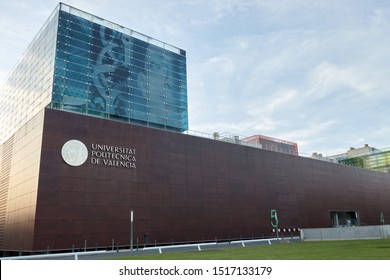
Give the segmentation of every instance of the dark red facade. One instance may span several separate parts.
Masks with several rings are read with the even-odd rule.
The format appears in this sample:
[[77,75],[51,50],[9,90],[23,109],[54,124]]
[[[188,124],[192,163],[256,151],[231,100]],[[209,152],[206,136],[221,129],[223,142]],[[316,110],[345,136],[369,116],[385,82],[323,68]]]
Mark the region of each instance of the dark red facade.
[[[277,209],[280,227],[310,228],[331,226],[330,211],[358,211],[361,223],[369,225],[379,224],[380,212],[390,217],[390,174],[382,173],[276,152],[138,126],[50,109],[46,109],[44,118],[38,187],[33,231],[20,239],[5,243],[5,249],[12,250],[20,248],[20,240],[24,238],[29,240],[22,250],[30,251],[50,249],[63,249],[75,247],[110,247],[113,243],[123,245],[130,244],[130,211],[134,209],[134,242],[144,243],[144,233],[148,235],[148,243],[164,243],[271,236],[270,210]],[[87,146],[90,154],[92,144],[98,144],[136,149],[136,168],[129,168],[92,164],[90,157],[83,165],[76,167],[66,164],[61,156],[61,147],[70,139],[78,139]]]

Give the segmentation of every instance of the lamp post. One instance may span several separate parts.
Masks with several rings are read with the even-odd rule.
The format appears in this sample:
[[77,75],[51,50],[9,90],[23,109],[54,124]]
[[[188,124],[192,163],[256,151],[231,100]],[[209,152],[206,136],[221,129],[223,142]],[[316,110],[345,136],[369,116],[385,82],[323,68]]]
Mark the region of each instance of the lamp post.
[[134,216],[133,218],[133,212],[135,211],[131,210],[130,217],[130,245],[131,255],[133,252],[133,225],[134,219],[133,221]]

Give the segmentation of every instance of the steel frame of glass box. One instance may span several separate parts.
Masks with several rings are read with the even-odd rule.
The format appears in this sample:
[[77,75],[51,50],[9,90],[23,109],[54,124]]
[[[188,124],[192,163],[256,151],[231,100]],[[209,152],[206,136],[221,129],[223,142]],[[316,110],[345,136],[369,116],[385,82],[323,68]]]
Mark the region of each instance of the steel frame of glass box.
[[186,70],[186,53],[182,50],[134,31],[61,3],[60,3],[28,48],[2,87],[1,101],[5,108],[0,114],[0,120],[4,128],[0,133],[0,144],[6,140],[36,114],[45,107],[69,111],[174,131],[182,132],[188,129],[188,118]]

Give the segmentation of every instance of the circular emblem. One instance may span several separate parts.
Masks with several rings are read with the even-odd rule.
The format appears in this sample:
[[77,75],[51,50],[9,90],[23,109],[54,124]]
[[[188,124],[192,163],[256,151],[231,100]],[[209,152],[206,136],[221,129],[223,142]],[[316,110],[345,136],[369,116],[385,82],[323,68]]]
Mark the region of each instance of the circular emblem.
[[79,166],[83,164],[87,160],[88,156],[88,150],[86,146],[80,141],[76,140],[68,140],[63,146],[61,152],[63,160],[69,165],[74,166]]

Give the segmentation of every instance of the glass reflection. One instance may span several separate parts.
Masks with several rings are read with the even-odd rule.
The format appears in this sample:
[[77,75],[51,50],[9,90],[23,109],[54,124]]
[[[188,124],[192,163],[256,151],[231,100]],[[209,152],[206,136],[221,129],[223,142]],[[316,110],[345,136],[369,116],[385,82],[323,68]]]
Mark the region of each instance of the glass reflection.
[[173,130],[183,131],[187,129],[187,101],[185,63],[185,58],[164,49],[103,26],[61,11],[57,49],[53,101],[60,108],[103,116],[122,117],[126,119],[142,121],[146,124],[154,123],[165,127],[170,125]]

